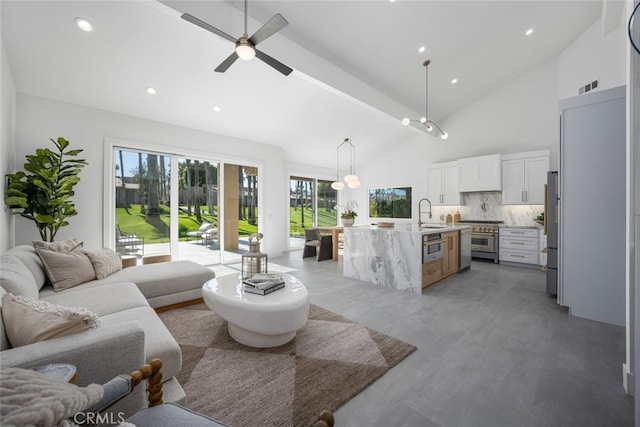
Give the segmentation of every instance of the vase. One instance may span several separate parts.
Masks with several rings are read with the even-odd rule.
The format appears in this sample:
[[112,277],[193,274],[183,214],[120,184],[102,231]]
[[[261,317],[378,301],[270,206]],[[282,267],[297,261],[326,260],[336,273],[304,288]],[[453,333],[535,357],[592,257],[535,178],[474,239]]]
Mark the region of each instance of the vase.
[[344,218],[341,220],[344,227],[351,227],[354,223],[354,218]]

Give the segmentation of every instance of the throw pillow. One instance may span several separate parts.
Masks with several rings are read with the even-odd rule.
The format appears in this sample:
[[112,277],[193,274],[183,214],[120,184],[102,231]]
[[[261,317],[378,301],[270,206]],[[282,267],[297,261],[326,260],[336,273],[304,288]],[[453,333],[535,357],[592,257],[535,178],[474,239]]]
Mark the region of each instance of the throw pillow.
[[66,241],[58,242],[32,241],[33,245],[36,250],[40,249],[44,249],[57,252],[66,253],[73,251],[75,249],[83,246],[83,242],[74,237]]
[[103,279],[116,272],[122,270],[122,260],[120,254],[108,248],[104,248],[99,250],[82,250],[89,259],[95,271],[97,280]]
[[62,306],[39,300],[7,294],[2,296],[2,319],[8,339],[13,348],[41,341],[65,336],[100,327],[102,322],[97,315],[84,308]]
[[67,253],[57,252],[52,250],[40,249],[35,249],[41,259],[48,278],[56,292],[62,290],[96,279],[96,273],[90,259],[80,250],[73,250]]
[[28,425],[35,426],[53,426],[64,425],[67,419],[73,419],[74,414],[85,410],[100,400],[104,393],[103,386],[96,384],[91,384],[86,387],[80,387],[31,370],[19,368],[1,368],[0,373],[0,415],[3,425],[22,426]]

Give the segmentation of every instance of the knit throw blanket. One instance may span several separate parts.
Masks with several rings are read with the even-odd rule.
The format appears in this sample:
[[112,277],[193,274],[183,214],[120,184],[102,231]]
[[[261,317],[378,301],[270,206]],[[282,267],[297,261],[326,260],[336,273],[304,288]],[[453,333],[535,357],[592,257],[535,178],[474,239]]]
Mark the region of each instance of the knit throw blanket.
[[102,385],[92,384],[85,387],[79,387],[65,382],[60,379],[49,377],[31,370],[18,368],[1,368],[0,373],[0,425],[5,426],[23,426],[27,425],[40,426],[58,426],[71,425],[73,415],[90,407],[101,399],[104,391]]

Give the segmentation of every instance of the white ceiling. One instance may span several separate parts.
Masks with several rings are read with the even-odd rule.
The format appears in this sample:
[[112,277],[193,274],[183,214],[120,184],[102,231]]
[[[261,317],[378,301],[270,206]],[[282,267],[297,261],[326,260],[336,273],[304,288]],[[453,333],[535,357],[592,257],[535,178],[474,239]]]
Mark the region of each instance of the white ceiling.
[[[429,117],[435,120],[445,118],[558,54],[600,16],[603,2],[592,0],[548,1],[410,1],[406,0],[314,1],[249,1],[249,35],[279,11],[291,24],[258,47],[296,70],[287,78],[258,60],[236,62],[224,75],[212,70],[233,51],[233,44],[178,17],[185,11],[236,37],[242,34],[242,2],[232,1],[18,1],[2,0],[2,38],[17,91],[284,147],[287,160],[332,168],[335,161],[335,147],[346,137],[351,137],[360,155],[366,156],[416,134],[417,130],[400,126],[402,116],[420,117],[425,110],[425,76],[422,62],[429,58]],[[72,23],[78,15],[90,19],[96,28],[92,33],[82,33]],[[153,97],[144,92],[146,86],[155,86],[159,92]],[[527,28],[535,28],[532,37],[523,36]],[[425,44],[427,51],[419,55],[417,48]],[[223,110],[214,114],[212,106],[219,105]],[[453,77],[460,79],[456,86],[449,83]]]

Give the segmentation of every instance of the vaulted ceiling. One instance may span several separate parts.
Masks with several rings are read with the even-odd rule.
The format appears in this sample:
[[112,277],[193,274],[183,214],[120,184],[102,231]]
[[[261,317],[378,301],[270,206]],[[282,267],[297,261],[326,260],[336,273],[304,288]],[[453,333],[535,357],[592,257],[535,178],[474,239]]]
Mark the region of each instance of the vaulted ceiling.
[[[336,147],[344,137],[351,137],[361,153],[370,153],[413,136],[417,130],[399,125],[403,116],[419,117],[425,113],[425,77],[423,61],[429,58],[429,117],[440,121],[559,54],[602,14],[602,1],[589,0],[549,1],[449,1],[370,0],[348,1],[309,0],[281,1],[255,0],[249,2],[249,35],[278,11],[291,23],[258,47],[296,70],[287,78],[258,60],[238,61],[223,75],[212,70],[232,52],[234,44],[179,18],[185,11],[238,38],[243,32],[243,1],[198,0],[194,1],[1,1],[2,37],[17,91],[284,147],[287,160],[332,167]],[[96,29],[90,33],[81,32],[72,22],[77,16],[89,19]],[[157,88],[156,96],[144,93],[148,85]],[[532,35],[524,35],[532,27]]]

